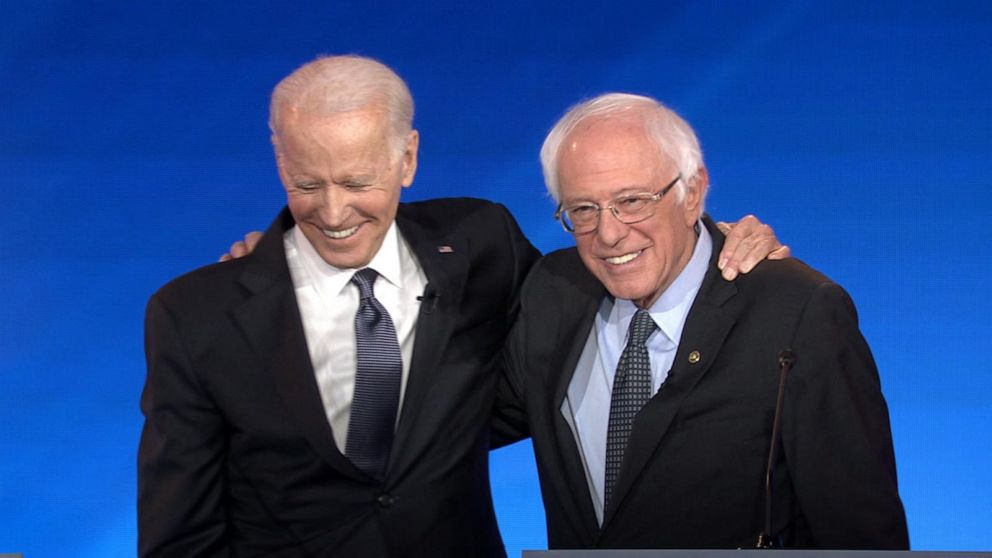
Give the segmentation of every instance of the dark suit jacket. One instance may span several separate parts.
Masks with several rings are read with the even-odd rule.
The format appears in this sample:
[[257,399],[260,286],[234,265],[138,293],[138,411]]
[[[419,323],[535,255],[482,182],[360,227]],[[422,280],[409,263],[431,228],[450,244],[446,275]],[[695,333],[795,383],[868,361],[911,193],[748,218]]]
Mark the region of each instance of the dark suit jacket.
[[521,293],[521,311],[505,352],[506,382],[499,390],[503,433],[532,436],[547,517],[550,548],[753,548],[764,523],[764,479],[779,378],[777,354],[791,348],[799,359],[787,381],[782,436],[774,485],[774,529],[788,546],[832,548],[907,548],[908,540],[904,513],[898,494],[888,414],[872,355],[859,331],[854,305],[843,289],[797,260],[764,262],[751,273],[727,283],[714,266],[724,239],[707,217],[706,224],[714,240],[712,261],[686,322],[673,366],[666,383],[637,415],[613,497],[601,529],[597,524],[579,451],[572,431],[559,411],[605,289],[585,268],[574,248],[551,253],[536,264]]
[[511,310],[518,288],[537,255],[504,207],[478,200],[452,199],[401,205],[396,220],[439,299],[422,305],[404,403],[385,479],[380,483],[364,475],[337,450],[317,389],[281,237],[294,221],[285,209],[249,257],[207,266],[170,282],[150,299],[146,320],[147,382],[140,402],[146,418],[139,451],[139,547],[141,556],[501,556],[505,554],[495,521],[488,480],[489,423],[496,380],[494,365],[513,317]]

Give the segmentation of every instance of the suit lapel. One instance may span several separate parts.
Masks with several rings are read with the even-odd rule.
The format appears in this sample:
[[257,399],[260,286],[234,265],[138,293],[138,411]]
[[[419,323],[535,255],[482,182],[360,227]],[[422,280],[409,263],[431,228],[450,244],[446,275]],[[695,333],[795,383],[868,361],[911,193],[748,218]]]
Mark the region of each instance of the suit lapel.
[[469,268],[469,248],[459,236],[446,236],[405,217],[401,205],[401,212],[397,216],[397,223],[405,241],[409,244],[428,281],[426,293],[431,293],[437,298],[423,300],[418,315],[413,353],[398,427],[387,470],[390,476],[410,465],[409,461],[419,455],[411,446],[424,441],[416,438],[418,430],[414,427],[425,397],[438,378],[439,363],[457,320]]
[[233,317],[260,359],[264,369],[272,378],[277,390],[294,422],[303,433],[317,454],[340,472],[357,480],[367,480],[366,476],[341,454],[334,442],[332,431],[327,419],[312,367],[292,282],[286,262],[282,236],[284,231],[293,225],[292,218],[285,209],[269,229],[254,252],[239,279],[240,284],[250,293],[246,301],[233,311]]
[[556,491],[571,503],[561,506],[581,534],[593,534],[599,530],[581,454],[572,429],[562,414],[561,410],[577,365],[583,351],[600,302],[607,293],[605,289],[585,268],[576,255],[575,269],[565,275],[575,280],[569,285],[574,289],[563,289],[555,293],[558,297],[555,307],[560,308],[562,317],[555,341],[556,350],[549,366],[551,376],[545,379],[549,383],[547,393],[554,393],[548,411],[554,424],[554,433],[557,464],[551,464],[550,470],[564,471],[564,475],[554,479],[559,485]]
[[604,532],[638,478],[652,458],[665,459],[654,455],[684,400],[712,365],[737,317],[721,308],[737,291],[735,284],[723,279],[715,264],[723,245],[723,236],[706,216],[704,220],[713,240],[713,249],[709,267],[687,318],[672,367],[662,389],[643,407],[636,417],[613,495],[613,501],[604,518]]

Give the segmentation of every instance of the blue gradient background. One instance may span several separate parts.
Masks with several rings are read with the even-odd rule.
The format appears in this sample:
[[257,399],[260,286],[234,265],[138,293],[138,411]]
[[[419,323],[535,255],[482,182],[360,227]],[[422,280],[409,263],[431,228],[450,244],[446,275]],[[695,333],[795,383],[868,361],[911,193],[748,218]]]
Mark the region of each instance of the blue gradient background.
[[[496,199],[510,207],[533,242],[546,251],[571,242],[550,217],[553,208],[543,193],[537,154],[544,133],[569,104],[609,89],[648,93],[666,101],[691,122],[701,137],[712,181],[708,210],[726,221],[753,211],[772,225],[797,255],[846,286],[859,306],[864,333],[874,349],[891,412],[901,485],[915,549],[992,550],[990,303],[987,293],[992,152],[992,5],[988,2],[453,2],[73,2],[12,0],[0,6],[0,552],[20,551],[31,558],[128,556],[135,554],[135,456],[141,421],[137,400],[143,383],[142,324],[145,300],[164,281],[213,260],[247,230],[265,228],[283,203],[265,127],[268,93],[282,76],[319,53],[355,52],[380,58],[409,81],[417,103],[422,165],[407,200],[460,194]],[[495,453],[491,469],[501,524],[510,554],[547,544],[530,446],[526,442]]]

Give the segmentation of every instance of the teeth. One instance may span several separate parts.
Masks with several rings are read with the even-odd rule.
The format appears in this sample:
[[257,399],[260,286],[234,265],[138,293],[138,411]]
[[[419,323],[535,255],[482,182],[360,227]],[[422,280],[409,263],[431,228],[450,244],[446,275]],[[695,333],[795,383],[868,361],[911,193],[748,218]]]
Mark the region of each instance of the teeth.
[[605,259],[609,264],[619,265],[627,263],[639,256],[641,252],[637,252],[619,256],[606,258]]
[[347,238],[351,236],[356,233],[359,227],[356,226],[351,228],[339,231],[335,231],[326,229],[322,229],[322,232],[328,237],[334,239],[342,239]]

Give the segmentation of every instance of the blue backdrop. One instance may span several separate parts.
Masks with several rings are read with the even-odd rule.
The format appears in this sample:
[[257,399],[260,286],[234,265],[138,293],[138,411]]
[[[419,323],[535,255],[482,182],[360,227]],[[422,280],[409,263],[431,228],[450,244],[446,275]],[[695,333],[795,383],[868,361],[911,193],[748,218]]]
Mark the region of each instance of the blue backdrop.
[[[859,307],[864,332],[874,350],[891,411],[901,486],[914,549],[992,549],[990,309],[987,293],[992,135],[992,5],[988,2],[611,2],[575,0],[571,2],[106,2],[9,0],[0,4],[0,467],[0,552],[22,551],[32,558],[127,556],[135,549],[135,456],[141,421],[137,400],[143,383],[142,323],[145,300],[159,285],[181,273],[212,261],[245,231],[265,228],[282,204],[266,127],[268,93],[282,76],[319,53],[355,52],[380,58],[408,80],[418,104],[416,122],[421,135],[421,169],[407,199],[454,195],[484,196],[507,204],[542,251],[571,242],[551,218],[553,207],[543,193],[537,154],[544,133],[569,104],[609,89],[646,93],[665,100],[693,124],[701,138],[712,181],[709,211],[727,221],[752,211],[772,225],[797,255],[847,287]],[[493,481],[502,528],[510,551],[545,546],[543,518],[530,448],[526,443],[494,453]]]

